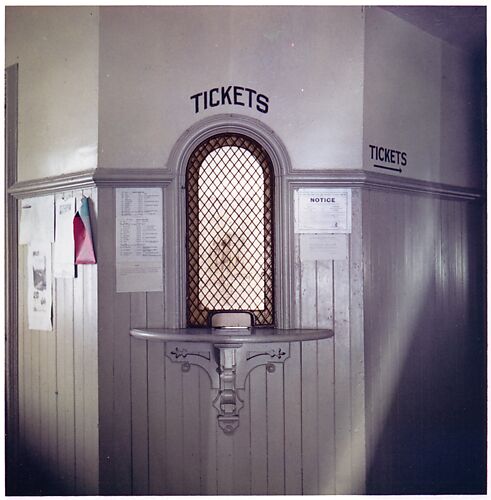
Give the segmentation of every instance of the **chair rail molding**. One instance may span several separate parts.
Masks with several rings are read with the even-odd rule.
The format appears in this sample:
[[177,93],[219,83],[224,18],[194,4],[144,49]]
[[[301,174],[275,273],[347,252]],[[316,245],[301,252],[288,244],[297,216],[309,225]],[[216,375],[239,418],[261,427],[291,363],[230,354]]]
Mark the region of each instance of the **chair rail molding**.
[[[478,201],[486,198],[483,190],[408,178],[394,175],[358,169],[326,169],[320,170],[291,170],[279,174],[281,181],[294,188],[299,187],[345,187],[407,192],[418,194],[472,201]],[[18,199],[32,196],[96,186],[101,187],[161,186],[166,187],[175,182],[179,174],[168,168],[109,168],[99,167],[78,172],[29,180],[17,181],[7,187],[7,193]]]

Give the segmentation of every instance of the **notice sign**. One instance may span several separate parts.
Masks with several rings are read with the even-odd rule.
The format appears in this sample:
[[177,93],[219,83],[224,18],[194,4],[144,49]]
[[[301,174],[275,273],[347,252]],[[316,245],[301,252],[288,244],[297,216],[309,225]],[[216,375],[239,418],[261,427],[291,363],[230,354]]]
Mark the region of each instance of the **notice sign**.
[[162,249],[163,245],[162,198],[162,188],[118,188],[116,192],[116,292],[163,291],[163,259]]
[[295,206],[295,233],[351,233],[351,189],[299,189],[296,191]]

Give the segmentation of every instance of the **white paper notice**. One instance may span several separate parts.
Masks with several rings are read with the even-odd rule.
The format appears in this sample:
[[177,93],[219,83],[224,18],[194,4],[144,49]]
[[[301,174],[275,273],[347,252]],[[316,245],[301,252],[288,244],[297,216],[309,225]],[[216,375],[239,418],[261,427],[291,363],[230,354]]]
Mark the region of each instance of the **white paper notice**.
[[346,234],[300,234],[300,257],[302,261],[345,260],[348,258],[348,238]]
[[19,244],[27,244],[33,241],[39,241],[54,242],[54,196],[44,196],[35,198],[21,200],[20,226],[19,231]]
[[295,233],[351,233],[351,189],[299,189],[296,193],[295,228]]
[[75,202],[75,198],[70,198],[65,200],[61,199],[56,200],[56,208],[55,206],[56,219],[55,242],[53,250],[53,274],[55,278],[75,278],[74,251],[74,242],[73,221],[76,207]]
[[52,286],[51,263],[51,243],[43,242],[32,242],[28,248],[27,270],[28,290],[28,328],[31,330],[52,330]]
[[162,260],[163,234],[162,193],[161,188],[118,188],[116,192],[116,284],[117,292],[157,291],[163,291],[163,264]]

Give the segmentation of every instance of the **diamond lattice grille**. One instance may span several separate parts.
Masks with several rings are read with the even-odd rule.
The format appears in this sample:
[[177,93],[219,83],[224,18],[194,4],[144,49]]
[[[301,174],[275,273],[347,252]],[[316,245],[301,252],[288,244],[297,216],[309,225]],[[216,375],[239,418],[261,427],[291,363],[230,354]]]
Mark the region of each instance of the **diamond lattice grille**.
[[189,326],[206,326],[208,319],[208,312],[216,310],[247,310],[253,312],[256,325],[273,325],[273,254],[272,219],[273,195],[271,165],[268,156],[262,147],[250,139],[237,135],[212,137],[200,145],[193,153],[189,161],[186,180],[187,186],[188,322]]

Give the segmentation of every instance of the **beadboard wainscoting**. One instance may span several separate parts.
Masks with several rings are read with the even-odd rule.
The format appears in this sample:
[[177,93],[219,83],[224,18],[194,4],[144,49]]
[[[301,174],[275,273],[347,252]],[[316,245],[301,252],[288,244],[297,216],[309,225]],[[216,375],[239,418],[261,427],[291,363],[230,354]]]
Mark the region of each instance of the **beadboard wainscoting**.
[[483,298],[485,278],[483,257],[485,250],[482,201],[414,193],[400,193],[383,190],[365,190],[363,196],[364,320],[368,490],[378,494],[469,493],[469,484],[479,491],[481,477],[485,477],[484,471],[469,464],[485,464],[486,447],[483,439],[486,423],[485,380],[486,360]]
[[[442,436],[453,436],[452,446],[470,461],[485,449],[477,442],[485,421],[481,387],[484,370],[482,300],[482,199],[475,192],[399,180],[363,173],[290,176],[281,180],[288,228],[277,251],[283,252],[291,274],[280,281],[289,289],[282,295],[290,328],[326,328],[335,331],[331,339],[290,343],[290,357],[273,372],[262,366],[252,369],[246,382],[239,428],[228,436],[218,426],[209,376],[196,365],[186,372],[165,356],[164,343],[130,337],[129,329],[173,327],[179,322],[181,291],[175,288],[184,284],[173,248],[180,233],[176,207],[180,186],[165,172],[144,180],[134,174],[105,176],[97,173],[90,188],[85,174],[64,184],[59,179],[15,186],[10,190],[18,197],[42,195],[89,197],[98,264],[78,267],[77,278],[53,280],[53,332],[28,331],[26,297],[26,247],[19,245],[19,309],[18,370],[20,459],[57,482],[54,490],[46,483],[46,493],[85,494],[335,494],[349,493],[410,491],[407,472],[426,465],[414,462],[408,470],[408,455],[400,452],[409,442],[401,432],[409,428],[418,442],[441,443]],[[116,293],[115,192],[118,186],[158,185],[163,190],[164,232],[164,292]],[[300,259],[300,236],[293,231],[292,203],[295,189],[303,187],[350,187],[352,194],[352,230],[348,237],[348,259],[309,261]],[[458,463],[449,459],[443,466],[447,478],[458,477],[448,471]],[[474,469],[462,468],[468,484]],[[432,467],[427,475],[439,480]],[[444,457],[444,451],[429,456]]]
[[[122,494],[319,494],[364,491],[363,348],[361,302],[362,296],[360,190],[353,190],[353,233],[350,237],[350,260],[338,261],[300,262],[299,237],[294,235],[294,267],[292,315],[296,328],[333,328],[336,333],[333,339],[291,343],[290,358],[271,374],[263,367],[254,368],[247,380],[245,404],[241,412],[240,427],[231,435],[226,435],[218,428],[215,410],[211,406],[213,393],[208,375],[195,365],[184,374],[180,366],[165,358],[163,343],[129,338],[130,327],[162,327],[166,324],[165,292],[116,293],[113,271],[114,253],[114,188],[99,188],[100,223],[105,227],[99,270],[100,296],[105,298],[99,307],[100,398],[101,493]],[[170,191],[170,186],[164,188],[164,208]]]
[[[99,413],[98,396],[97,265],[77,265],[77,277],[73,279],[53,279],[53,331],[37,331],[28,329],[27,293],[27,245],[19,245],[19,321],[18,344],[19,441],[21,453],[21,462],[25,461],[47,479],[56,480],[56,491],[65,494],[97,494],[99,490],[99,436],[98,431]],[[91,217],[93,222],[97,221],[97,191],[94,187],[81,190],[57,192],[56,197],[76,197],[79,202],[84,195],[90,198]],[[93,223],[94,238],[97,242],[97,225]]]

